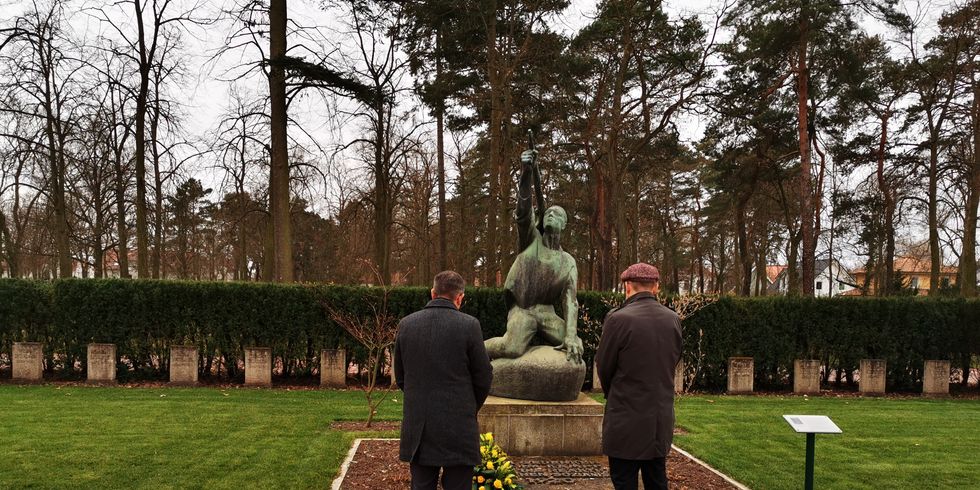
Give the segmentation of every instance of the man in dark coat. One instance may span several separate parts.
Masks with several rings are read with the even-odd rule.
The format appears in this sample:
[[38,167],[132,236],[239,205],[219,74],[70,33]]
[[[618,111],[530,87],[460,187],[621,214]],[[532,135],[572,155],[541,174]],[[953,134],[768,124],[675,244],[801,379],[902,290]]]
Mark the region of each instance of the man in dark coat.
[[442,487],[447,490],[466,490],[471,488],[474,466],[481,464],[477,413],[488,396],[492,379],[492,368],[485,348],[479,320],[458,310],[463,300],[464,280],[457,272],[445,271],[435,276],[430,302],[423,309],[404,318],[400,322],[394,350],[394,370],[397,384],[404,393],[404,400],[400,447],[400,460],[411,463],[412,489],[435,489],[442,468]]
[[682,342],[680,320],[675,313],[658,302],[656,295],[659,291],[659,271],[648,263],[630,265],[622,274],[626,295],[625,304],[607,314],[596,356],[596,366],[603,391],[607,400],[603,422],[602,447],[609,460],[610,475],[616,490],[638,489],[638,473],[642,473],[644,489],[668,489],[665,461],[671,446],[674,421],[674,370],[681,356]]

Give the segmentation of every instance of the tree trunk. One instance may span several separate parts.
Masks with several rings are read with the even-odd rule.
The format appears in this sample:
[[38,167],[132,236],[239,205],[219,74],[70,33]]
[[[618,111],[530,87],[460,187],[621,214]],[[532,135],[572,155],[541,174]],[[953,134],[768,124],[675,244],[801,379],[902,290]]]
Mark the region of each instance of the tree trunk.
[[145,132],[149,79],[152,60],[152,54],[147,48],[145,40],[145,30],[143,20],[143,7],[141,1],[133,1],[136,15],[136,21],[138,33],[139,69],[140,82],[136,100],[135,125],[135,142],[136,214],[137,264],[137,277],[142,279],[149,277],[149,248],[145,175],[146,169]]
[[809,24],[807,4],[805,0],[800,23],[800,34],[798,50],[797,83],[798,97],[798,124],[800,163],[800,172],[798,184],[798,190],[800,194],[800,207],[802,239],[802,295],[807,296],[813,296],[815,259],[814,254],[816,242],[814,232],[814,219],[812,201],[811,168],[808,133],[808,78],[807,51]]
[[959,284],[962,296],[967,297],[977,296],[977,271],[976,252],[977,222],[978,204],[980,204],[980,82],[974,81],[973,86],[973,101],[971,109],[971,115],[973,130],[973,162],[969,167],[968,192],[965,212],[963,249],[961,255]]
[[154,234],[154,244],[151,259],[152,278],[157,279],[161,278],[161,259],[163,244],[163,228],[164,224],[163,205],[163,195],[162,180],[160,168],[160,158],[158,142],[158,132],[160,115],[159,80],[153,85],[155,95],[153,113],[150,123],[150,134],[151,154],[154,173],[154,205],[155,209]]
[[287,9],[286,0],[271,0],[269,4],[270,34],[270,60],[269,79],[271,110],[270,125],[271,133],[270,202],[274,256],[273,281],[278,282],[293,282],[294,274],[290,218],[289,169],[287,146],[287,131],[285,70],[281,64],[286,53],[286,37]]
[[878,185],[883,197],[884,211],[884,223],[885,255],[883,259],[884,273],[883,282],[878,286],[879,295],[886,296],[893,293],[892,288],[894,281],[895,235],[894,219],[895,207],[895,196],[891,187],[887,181],[884,172],[884,165],[887,147],[888,129],[888,124],[891,114],[890,110],[886,109],[880,116],[881,122],[881,133],[878,151],[877,173]]
[[[436,111],[437,162],[439,230],[439,266],[441,272],[448,269],[446,198],[445,179],[444,121],[445,105],[444,97],[440,94]],[[442,77],[442,38],[441,26],[436,35],[436,81],[440,84]]]

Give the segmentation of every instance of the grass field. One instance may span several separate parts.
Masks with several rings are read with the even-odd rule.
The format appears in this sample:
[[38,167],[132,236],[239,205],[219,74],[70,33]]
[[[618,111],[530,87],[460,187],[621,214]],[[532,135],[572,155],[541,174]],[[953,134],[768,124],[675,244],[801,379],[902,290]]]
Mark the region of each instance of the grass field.
[[674,443],[753,489],[803,488],[805,436],[794,432],[782,418],[783,414],[828,415],[844,432],[839,435],[817,435],[815,447],[815,489],[906,489],[911,488],[980,489],[980,400],[962,400],[811,397],[761,397],[697,396],[680,398],[676,410],[677,424],[690,432],[676,437]]
[[[302,391],[202,388],[101,388],[81,386],[29,386],[0,385],[0,488],[324,488],[329,486],[354,438],[394,434],[338,432],[328,428],[333,420],[364,420],[365,406],[362,394],[354,391]],[[686,396],[678,399],[677,423],[689,432],[674,439],[677,444],[754,489],[802,488],[804,436],[795,434],[781,418],[782,414],[829,414],[845,432],[838,436],[817,436],[816,488],[980,488],[980,400],[956,400],[769,397]],[[400,394],[396,392],[381,406],[381,420],[397,420],[401,415]]]

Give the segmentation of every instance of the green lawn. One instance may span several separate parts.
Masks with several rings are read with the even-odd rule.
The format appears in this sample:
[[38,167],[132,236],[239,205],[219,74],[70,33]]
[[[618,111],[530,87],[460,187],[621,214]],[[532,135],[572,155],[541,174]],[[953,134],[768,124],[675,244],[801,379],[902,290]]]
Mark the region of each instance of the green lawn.
[[[0,488],[38,487],[43,488],[328,488],[355,437],[366,436],[329,430],[332,421],[365,419],[366,405],[361,392],[193,388],[163,388],[29,387],[0,385]],[[380,408],[381,419],[400,419],[402,405],[387,400]],[[392,398],[400,400],[400,393],[392,393]]]
[[816,435],[815,489],[835,489],[980,488],[980,400],[888,399],[883,398],[686,396],[679,399],[676,412],[677,424],[690,432],[674,438],[676,444],[751,488],[764,489],[790,489],[803,487],[805,435],[795,433],[783,419],[782,414],[827,415],[842,429],[843,435]]
[[[0,487],[85,488],[296,488],[328,487],[354,438],[381,434],[337,432],[328,427],[333,420],[363,420],[366,405],[360,392],[192,388],[115,388],[0,385]],[[823,414],[831,416],[845,432],[839,436],[817,436],[816,488],[980,488],[980,400],[873,399],[841,398],[686,396],[678,399],[677,423],[690,433],[676,437],[674,442],[754,489],[801,488],[805,437],[794,433],[782,419],[781,414]],[[397,420],[400,415],[400,393],[393,392],[381,409],[381,420]]]

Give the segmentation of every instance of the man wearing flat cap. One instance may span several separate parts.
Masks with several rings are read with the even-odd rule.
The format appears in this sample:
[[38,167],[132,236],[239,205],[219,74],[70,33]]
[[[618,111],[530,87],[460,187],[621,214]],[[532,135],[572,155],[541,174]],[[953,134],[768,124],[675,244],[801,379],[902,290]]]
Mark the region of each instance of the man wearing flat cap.
[[654,266],[639,262],[626,269],[619,277],[624,284],[626,299],[622,306],[610,312],[605,319],[596,356],[596,366],[603,391],[607,400],[603,422],[602,439],[603,452],[609,457],[610,476],[616,490],[638,489],[638,473],[642,475],[645,490],[667,489],[666,458],[671,446],[674,421],[674,372],[681,355],[682,343],[680,318],[656,299],[659,289],[659,272]]

